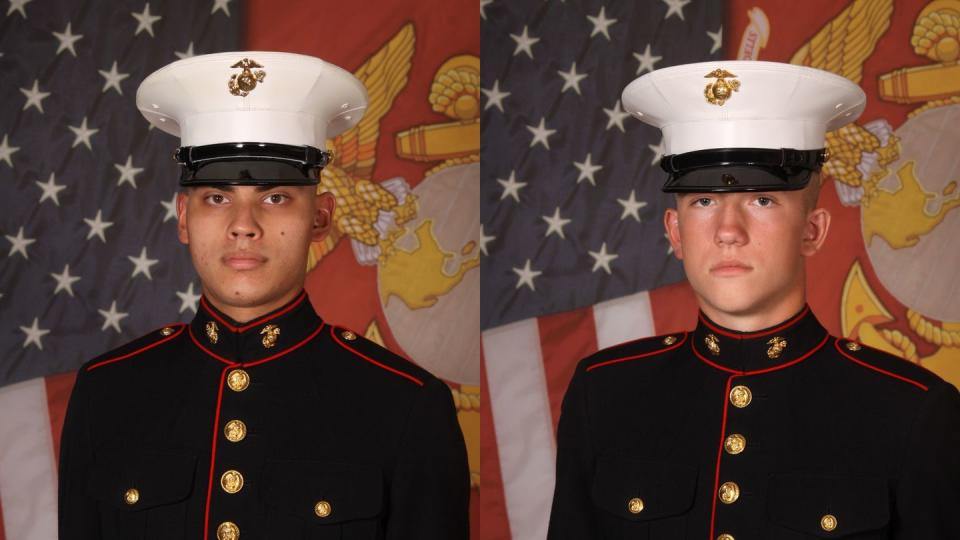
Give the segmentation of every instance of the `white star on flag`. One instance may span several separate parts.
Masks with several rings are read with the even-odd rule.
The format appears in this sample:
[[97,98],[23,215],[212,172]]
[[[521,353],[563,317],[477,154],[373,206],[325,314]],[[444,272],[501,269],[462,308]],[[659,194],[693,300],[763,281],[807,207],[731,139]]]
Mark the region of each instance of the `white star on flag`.
[[717,32],[712,32],[708,31],[706,32],[708,36],[713,42],[711,47],[710,54],[712,54],[721,49],[723,41],[723,28],[721,25]]
[[133,188],[137,188],[135,176],[143,171],[143,168],[134,167],[132,163],[132,155],[129,154],[125,164],[114,164],[114,166],[120,173],[120,177],[117,182],[118,186],[126,182],[130,184]]
[[24,7],[27,3],[31,2],[33,0],[9,0],[10,5],[7,11],[7,16],[11,15],[16,10],[25,20],[27,17]]
[[75,147],[82,143],[90,150],[92,151],[90,137],[98,132],[99,129],[88,128],[87,123],[87,117],[84,117],[80,126],[67,126],[74,133],[75,137],[72,147]]
[[493,106],[497,107],[502,112],[504,112],[502,100],[511,95],[511,92],[504,92],[499,89],[499,80],[495,80],[492,88],[488,90],[481,88],[481,92],[486,96],[487,102],[484,107],[485,110]]
[[497,178],[497,182],[501,184],[504,188],[500,198],[501,201],[508,196],[513,197],[516,202],[519,202],[519,190],[528,184],[525,182],[517,182],[515,175],[515,171],[511,170],[509,178],[505,180]]
[[128,313],[117,311],[116,301],[114,300],[108,310],[98,309],[98,311],[103,318],[104,316],[104,321],[101,330],[105,332],[108,327],[114,329],[117,333],[121,333],[121,329],[119,323],[119,321],[128,316]]
[[97,215],[92,219],[84,218],[84,222],[91,228],[87,235],[88,240],[97,235],[105,244],[105,238],[104,231],[109,227],[113,225],[113,222],[108,222],[102,221],[102,210],[98,210]]
[[561,239],[566,239],[563,231],[563,227],[571,222],[571,219],[566,219],[561,217],[559,207],[556,207],[553,216],[542,216],[542,219],[549,225],[543,237],[548,237],[555,232]]
[[606,249],[606,245],[605,241],[602,245],[600,250],[596,252],[588,251],[589,255],[594,259],[594,264],[592,270],[593,273],[602,268],[607,274],[611,274],[610,262],[619,257],[618,254],[608,253]]
[[576,62],[573,62],[569,71],[567,72],[560,70],[556,71],[564,80],[564,84],[561,90],[561,94],[569,89],[573,89],[578,95],[582,95],[579,85],[582,80],[588,76],[586,73],[577,73],[576,68]]
[[480,10],[481,18],[486,21],[486,16],[485,9],[487,5],[491,4],[494,0],[480,0]]
[[592,37],[598,34],[603,34],[610,42],[609,28],[612,24],[616,23],[618,19],[607,19],[605,16],[605,7],[601,7],[600,12],[595,16],[587,16],[587,19],[593,24],[593,28],[590,37]]
[[152,280],[152,276],[150,271],[150,267],[158,263],[159,259],[151,259],[147,258],[146,247],[143,247],[139,257],[128,256],[128,258],[134,265],[134,269],[131,275],[131,279],[140,274],[146,275],[147,279]]
[[608,116],[608,122],[606,128],[608,130],[615,126],[619,128],[621,132],[625,132],[623,121],[631,115],[622,109],[620,100],[618,99],[612,109],[603,109],[604,113]]
[[191,58],[195,55],[194,50],[194,42],[192,41],[188,44],[188,48],[184,51],[175,51],[175,55],[179,59]]
[[479,247],[483,255],[488,256],[487,245],[492,241],[496,239],[496,236],[491,236],[485,235],[484,230],[482,222],[480,226],[480,232]]
[[128,73],[122,73],[118,72],[118,65],[116,61],[114,61],[110,70],[111,71],[102,70],[98,70],[99,74],[105,78],[105,82],[101,93],[106,93],[111,88],[115,89],[121,96],[123,93],[119,83],[130,76]]
[[518,280],[515,288],[519,289],[523,285],[529,286],[530,290],[535,291],[534,279],[543,273],[540,271],[536,271],[531,269],[531,260],[527,259],[523,268],[513,268],[513,270],[518,276]]
[[20,253],[25,259],[29,259],[26,247],[29,245],[37,241],[35,239],[23,237],[24,227],[21,225],[16,236],[5,235],[5,237],[12,245],[8,256],[12,256],[17,253]]
[[164,208],[166,212],[163,219],[163,223],[171,219],[177,219],[176,204],[178,192],[174,192],[172,197],[170,201],[161,201],[161,204]]
[[224,12],[230,18],[229,4],[230,0],[214,0],[214,4],[211,10],[211,15],[215,13],[219,10]]
[[662,0],[667,5],[668,9],[664,17],[664,21],[673,15],[677,15],[682,20],[684,20],[683,8],[692,1],[690,0]]
[[530,131],[533,137],[530,143],[531,148],[538,144],[542,144],[549,151],[549,143],[548,138],[556,132],[556,129],[549,129],[545,127],[545,118],[542,117],[538,126],[527,126],[528,131]]
[[20,330],[26,334],[26,337],[21,348],[25,348],[31,344],[35,345],[39,350],[43,350],[41,339],[44,335],[49,334],[51,330],[38,328],[38,318],[35,317],[31,326],[29,327],[19,326]]
[[60,205],[58,198],[58,193],[64,189],[67,189],[65,185],[55,183],[55,173],[51,172],[50,176],[47,182],[45,183],[39,181],[35,181],[36,185],[40,187],[42,191],[42,194],[38,204],[42,204],[45,200],[49,199],[53,201],[56,206]]
[[665,152],[665,144],[662,136],[659,143],[655,145],[648,145],[648,148],[654,153],[654,157],[651,161],[651,165],[658,165],[662,158]]
[[633,53],[634,58],[638,61],[637,76],[641,75],[644,71],[648,71],[652,72],[656,69],[655,65],[658,61],[662,60],[662,56],[654,56],[652,53],[650,44],[647,44],[643,53]]
[[53,295],[55,295],[62,291],[66,291],[72,298],[74,295],[72,288],[73,283],[82,279],[78,276],[72,276],[69,272],[69,265],[66,264],[61,274],[53,273],[49,274],[57,281],[57,285]]
[[573,162],[574,166],[580,171],[577,180],[578,185],[582,180],[588,180],[592,185],[596,186],[594,175],[604,167],[600,165],[592,164],[592,153],[588,153],[584,161],[582,162]]
[[14,153],[20,150],[20,147],[9,146],[8,135],[5,134],[3,138],[2,142],[0,142],[0,161],[2,161],[12,168],[13,164],[11,158]]
[[21,110],[26,110],[31,107],[35,107],[42,115],[44,112],[42,104],[42,100],[51,95],[51,92],[41,92],[38,87],[38,80],[35,80],[31,89],[20,88],[20,91],[28,98]]
[[530,36],[528,32],[528,26],[524,25],[522,34],[510,34],[510,36],[516,43],[516,47],[513,56],[517,55],[521,52],[525,52],[532,61],[533,57],[532,46],[541,40],[538,38]]
[[638,201],[635,197],[635,190],[631,190],[628,199],[617,199],[618,203],[624,208],[620,219],[623,220],[629,216],[634,218],[638,222],[642,222],[638,211],[649,203],[642,201]]
[[197,311],[197,305],[202,295],[194,293],[194,286],[191,281],[185,291],[177,291],[176,294],[181,301],[181,304],[179,312],[181,313],[190,308],[195,314]]
[[63,33],[53,31],[52,34],[60,41],[55,55],[58,55],[65,50],[67,50],[76,58],[76,52],[74,46],[76,42],[83,38],[83,35],[77,34],[76,35],[72,34],[71,25],[69,21]]
[[159,16],[155,16],[150,13],[149,2],[147,2],[142,13],[131,12],[131,15],[137,20],[138,24],[134,34],[136,37],[140,32],[145,31],[152,37],[154,36],[153,25],[163,17]]

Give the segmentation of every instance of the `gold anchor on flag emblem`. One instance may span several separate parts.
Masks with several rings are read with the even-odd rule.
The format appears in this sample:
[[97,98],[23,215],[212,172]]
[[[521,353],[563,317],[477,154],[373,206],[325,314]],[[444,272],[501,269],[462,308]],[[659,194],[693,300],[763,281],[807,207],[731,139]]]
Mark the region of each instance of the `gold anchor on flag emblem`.
[[239,74],[233,74],[228,82],[228,86],[230,93],[236,96],[245,97],[254,90],[259,82],[263,82],[266,75],[265,71],[261,69],[254,70],[254,68],[262,68],[263,66],[252,60],[245,58],[231,66],[233,68],[243,68]]
[[706,99],[709,103],[721,106],[732,96],[733,92],[738,91],[740,87],[740,83],[736,78],[737,76],[725,70],[719,68],[703,76],[706,78],[715,78],[715,81],[706,85],[704,92]]

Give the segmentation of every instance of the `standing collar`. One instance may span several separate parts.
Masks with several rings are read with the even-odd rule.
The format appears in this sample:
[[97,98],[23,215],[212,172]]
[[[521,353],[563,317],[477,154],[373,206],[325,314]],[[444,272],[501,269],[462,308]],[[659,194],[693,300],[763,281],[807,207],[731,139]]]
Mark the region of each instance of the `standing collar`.
[[194,343],[214,358],[226,363],[247,365],[253,362],[261,362],[280,356],[302,345],[316,334],[324,324],[315,312],[305,291],[301,291],[293,300],[278,309],[245,323],[238,323],[211,305],[205,297],[201,298],[200,307],[189,328],[190,336]]
[[716,368],[730,373],[753,374],[784,368],[804,360],[825,344],[829,334],[812,313],[809,306],[805,306],[800,312],[781,323],[772,327],[752,332],[743,332],[727,329],[710,320],[706,315],[700,312],[698,324],[693,334],[692,345],[695,354],[699,359]]

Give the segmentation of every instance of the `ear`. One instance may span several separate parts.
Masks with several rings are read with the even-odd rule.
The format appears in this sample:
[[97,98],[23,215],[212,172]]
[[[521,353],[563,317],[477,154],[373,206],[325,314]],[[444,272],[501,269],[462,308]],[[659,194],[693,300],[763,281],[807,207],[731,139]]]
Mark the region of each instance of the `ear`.
[[668,239],[675,255],[678,260],[683,260],[683,253],[679,230],[679,215],[677,210],[669,207],[664,214],[664,225]]
[[334,196],[328,192],[325,192],[316,194],[314,220],[311,238],[313,242],[318,242],[323,240],[332,229],[333,225],[333,219],[336,202]]
[[188,245],[189,243],[189,236],[187,226],[187,203],[190,196],[185,192],[182,191],[177,194],[176,202],[177,222],[177,233],[179,241],[183,244]]
[[821,208],[816,208],[808,213],[804,227],[801,248],[801,254],[806,257],[810,257],[819,251],[826,239],[831,221],[831,216],[828,210]]

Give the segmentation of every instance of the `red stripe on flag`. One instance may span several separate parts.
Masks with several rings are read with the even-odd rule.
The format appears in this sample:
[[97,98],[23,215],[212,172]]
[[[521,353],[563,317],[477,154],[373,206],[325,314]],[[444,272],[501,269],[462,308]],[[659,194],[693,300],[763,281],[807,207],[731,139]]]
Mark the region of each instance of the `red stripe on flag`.
[[555,435],[563,397],[575,371],[578,361],[598,350],[595,324],[592,306],[537,318],[542,355]]
[[46,391],[55,463],[59,464],[59,453],[62,429],[69,400],[76,378],[76,372],[72,372],[50,376],[45,378]]
[[655,333],[659,335],[687,331],[696,327],[699,310],[695,294],[687,281],[677,283],[651,290],[650,295],[651,310],[653,314]]
[[511,540],[511,536],[507,512],[499,460],[497,441],[494,426],[483,352],[481,346],[481,406],[480,443],[481,457],[480,476],[481,480],[479,500],[480,514],[484,516],[480,523],[471,522],[471,537],[480,540]]

